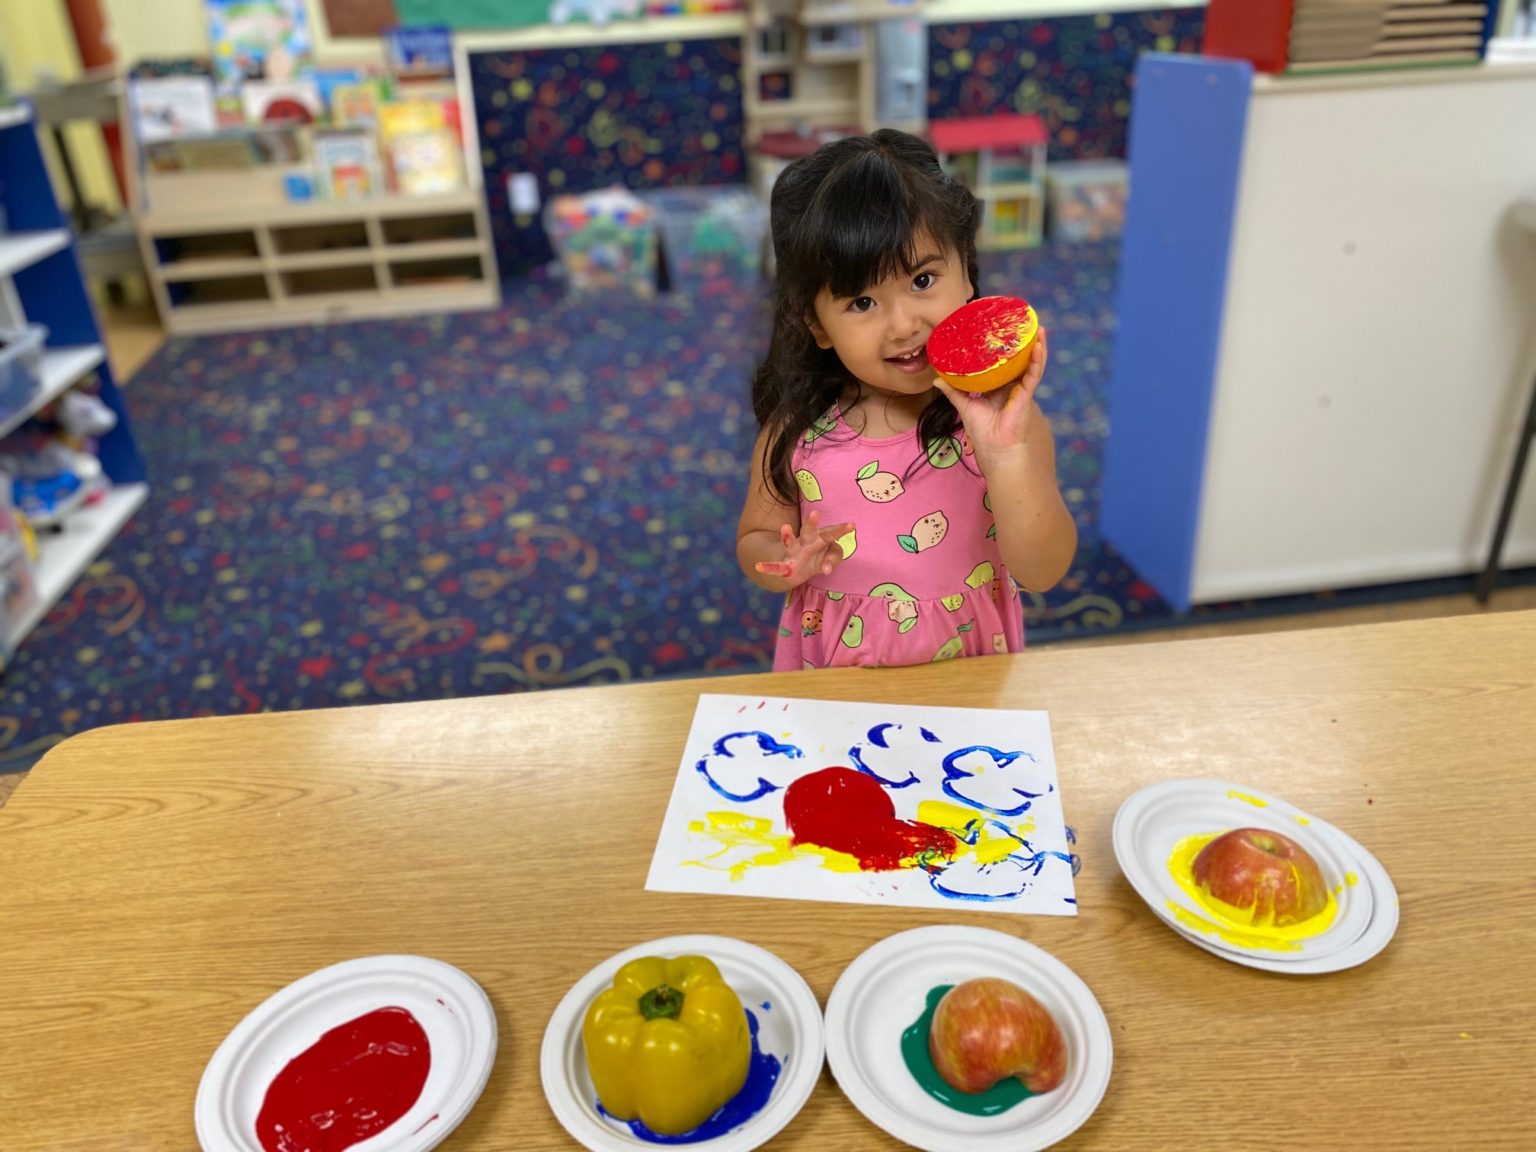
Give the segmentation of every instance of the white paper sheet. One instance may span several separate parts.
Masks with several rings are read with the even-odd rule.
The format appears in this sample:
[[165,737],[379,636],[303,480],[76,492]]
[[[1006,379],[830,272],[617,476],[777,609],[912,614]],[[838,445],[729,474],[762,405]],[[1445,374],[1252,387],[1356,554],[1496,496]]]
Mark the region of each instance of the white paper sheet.
[[[703,694],[698,704],[645,887],[656,890],[1059,915],[1074,915],[1073,850],[1063,815],[1046,712],[947,708]],[[887,847],[902,842],[927,846],[904,855]],[[893,808],[891,821],[877,812],[882,792]],[[833,767],[857,770],[858,779],[845,774],[814,775]],[[825,841],[834,839],[846,850],[831,850]]]

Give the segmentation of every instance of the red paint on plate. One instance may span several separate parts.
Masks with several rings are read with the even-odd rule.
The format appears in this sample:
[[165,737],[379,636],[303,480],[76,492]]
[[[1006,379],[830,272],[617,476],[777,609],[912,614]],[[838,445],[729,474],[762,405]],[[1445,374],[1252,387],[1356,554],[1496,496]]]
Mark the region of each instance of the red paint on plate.
[[422,1092],[431,1064],[430,1043],[418,1020],[404,1008],[385,1006],[325,1032],[316,1043],[285,1066],[267,1090],[256,1124],[258,1140],[265,1152],[340,1152],[384,1130],[410,1110]]

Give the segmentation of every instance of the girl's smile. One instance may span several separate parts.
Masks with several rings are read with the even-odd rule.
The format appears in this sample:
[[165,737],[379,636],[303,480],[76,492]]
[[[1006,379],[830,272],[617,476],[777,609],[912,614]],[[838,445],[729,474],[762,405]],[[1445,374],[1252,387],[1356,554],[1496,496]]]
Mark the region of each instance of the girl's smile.
[[874,388],[903,395],[921,395],[931,388],[934,377],[925,346],[934,328],[974,294],[961,255],[922,232],[914,239],[912,266],[898,269],[878,283],[866,286],[857,297],[837,297],[827,287],[818,292],[808,324],[819,347],[834,350],[844,366],[859,382]]
[[906,353],[886,358],[886,362],[894,366],[897,370],[914,376],[923,375],[930,375],[931,371],[926,353],[926,343]]

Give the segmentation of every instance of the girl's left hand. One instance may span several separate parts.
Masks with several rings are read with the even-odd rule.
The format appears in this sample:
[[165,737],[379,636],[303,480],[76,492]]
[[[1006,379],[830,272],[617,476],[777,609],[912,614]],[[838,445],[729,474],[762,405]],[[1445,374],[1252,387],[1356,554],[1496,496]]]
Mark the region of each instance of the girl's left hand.
[[989,392],[978,395],[956,390],[941,378],[935,378],[935,385],[951,402],[961,418],[968,438],[978,457],[978,463],[985,471],[988,459],[1023,447],[1030,422],[1035,412],[1034,395],[1042,379],[1048,356],[1046,332],[1042,329],[1032,350],[1028,366],[1020,379]]

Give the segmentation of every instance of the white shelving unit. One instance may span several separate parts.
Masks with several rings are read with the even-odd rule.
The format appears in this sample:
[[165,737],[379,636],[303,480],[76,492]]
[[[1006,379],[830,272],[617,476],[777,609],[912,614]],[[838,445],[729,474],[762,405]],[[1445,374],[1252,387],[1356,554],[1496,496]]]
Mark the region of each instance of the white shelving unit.
[[80,347],[52,348],[44,351],[42,373],[43,385],[39,392],[25,408],[0,420],[0,437],[7,435],[44,407],[60,396],[88,373],[104,362],[104,349],[100,344]]
[[38,596],[36,603],[18,622],[17,643],[24,639],[63,596],[145,501],[148,495],[148,484],[136,483],[112,488],[99,503],[81,508],[69,517],[59,532],[38,534],[39,555],[32,565]]
[[0,276],[9,277],[67,246],[70,238],[67,229],[54,229],[45,231],[14,233],[0,236]]
[[21,559],[13,537],[7,552],[4,575],[11,578],[10,591],[26,590],[29,575],[32,595],[8,601],[11,617],[0,630],[0,667],[97,557],[149,495],[142,467],[100,337],[93,308],[80,273],[78,254],[44,166],[29,107],[0,109],[0,201],[13,232],[0,236],[0,324],[13,329],[35,323],[49,328],[41,360],[40,385],[25,405],[0,417],[0,437],[9,434],[92,372],[99,374],[101,398],[118,413],[118,425],[100,443],[102,463],[113,485],[92,502],[67,515],[57,529],[37,531],[38,554],[29,566],[13,567]]

